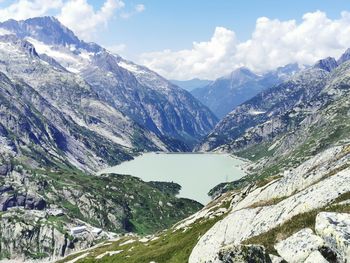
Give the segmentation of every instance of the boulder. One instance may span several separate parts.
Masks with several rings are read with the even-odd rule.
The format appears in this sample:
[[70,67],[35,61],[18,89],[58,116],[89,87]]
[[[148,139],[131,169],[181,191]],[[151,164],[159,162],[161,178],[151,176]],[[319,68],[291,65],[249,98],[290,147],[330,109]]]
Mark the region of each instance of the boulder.
[[253,245],[231,245],[224,247],[219,251],[218,256],[219,260],[224,263],[244,263],[248,262],[263,263],[272,263],[272,262],[268,254],[263,246]]
[[301,230],[284,240],[276,244],[275,247],[279,255],[283,257],[287,262],[292,263],[297,263],[302,262],[307,259],[312,252],[316,251],[324,245],[323,239],[318,236],[314,234],[312,230],[307,228]]
[[349,262],[350,256],[350,214],[346,213],[322,212],[317,215],[316,220],[315,229],[317,234],[323,238],[327,246],[337,253],[345,262]]

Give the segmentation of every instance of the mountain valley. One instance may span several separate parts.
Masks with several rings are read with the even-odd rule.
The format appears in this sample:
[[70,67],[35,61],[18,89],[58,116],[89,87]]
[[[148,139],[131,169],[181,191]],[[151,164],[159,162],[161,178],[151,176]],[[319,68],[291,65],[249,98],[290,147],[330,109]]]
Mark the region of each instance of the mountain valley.
[[[127,60],[99,45],[81,40],[55,17],[38,17],[18,21],[11,19],[0,24],[0,261],[79,263],[100,262],[151,263],[242,263],[246,262],[281,263],[349,262],[350,252],[350,48],[338,58],[326,57],[309,66],[291,64],[258,74],[245,67],[238,68],[228,75],[212,81],[196,79],[188,81],[170,81],[148,68]],[[211,172],[220,182],[209,191],[210,203],[203,203],[181,196],[182,185],[165,175],[176,173],[176,166],[202,166],[200,162],[180,160],[191,154],[201,157],[209,154],[228,157],[234,176],[217,171]],[[116,173],[111,167],[151,154],[154,159],[150,166],[161,166],[160,158],[169,153],[178,154],[179,163],[163,168],[166,180],[147,180],[130,172]],[[198,191],[206,179],[189,169],[188,177],[193,176],[191,191]],[[209,172],[210,158],[203,158]],[[218,159],[218,165],[225,165]]]

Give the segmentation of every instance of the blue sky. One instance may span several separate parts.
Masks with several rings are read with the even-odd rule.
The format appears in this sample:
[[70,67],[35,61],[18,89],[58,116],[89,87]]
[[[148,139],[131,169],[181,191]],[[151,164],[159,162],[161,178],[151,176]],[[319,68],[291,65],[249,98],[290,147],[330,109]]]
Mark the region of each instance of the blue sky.
[[213,79],[229,73],[236,68],[243,66],[248,67],[258,73],[291,63],[310,64],[326,56],[338,57],[346,48],[350,47],[350,0],[296,0],[292,1],[274,0],[133,0],[0,0],[0,21],[12,18],[19,20],[34,16],[55,15],[64,24],[70,28],[82,39],[96,42],[126,58],[148,66],[168,78],[187,79],[194,77]]
[[[334,18],[339,17],[340,12],[344,10],[350,10],[350,1],[342,0],[329,1],[325,0],[295,0],[291,1],[275,0],[247,0],[241,1],[225,0],[145,0],[141,2],[145,4],[146,10],[142,13],[134,16],[129,19],[116,19],[110,23],[108,34],[102,37],[101,41],[109,45],[117,43],[122,43],[126,44],[129,57],[143,52],[154,51],[162,49],[171,49],[175,50],[191,47],[193,41],[203,41],[207,40],[211,37],[216,26],[222,26],[235,31],[239,39],[243,41],[249,38],[255,26],[256,18],[263,16],[284,20],[295,19],[300,22],[304,13],[318,10],[325,11],[330,18]],[[134,1],[124,1],[129,7],[140,2]],[[95,0],[90,2],[98,5],[99,1]]]

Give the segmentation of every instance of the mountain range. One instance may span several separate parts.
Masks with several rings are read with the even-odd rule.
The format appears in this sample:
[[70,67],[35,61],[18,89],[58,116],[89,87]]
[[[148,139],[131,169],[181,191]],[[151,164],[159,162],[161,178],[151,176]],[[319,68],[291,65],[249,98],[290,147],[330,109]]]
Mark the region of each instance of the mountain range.
[[279,84],[300,70],[299,66],[296,64],[291,64],[266,73],[262,75],[257,75],[247,68],[242,67],[235,70],[228,75],[219,78],[206,86],[197,88],[191,91],[192,95],[204,104],[208,106],[213,112],[217,116],[221,119],[222,118],[236,107],[242,103],[253,97],[262,91],[272,86]]

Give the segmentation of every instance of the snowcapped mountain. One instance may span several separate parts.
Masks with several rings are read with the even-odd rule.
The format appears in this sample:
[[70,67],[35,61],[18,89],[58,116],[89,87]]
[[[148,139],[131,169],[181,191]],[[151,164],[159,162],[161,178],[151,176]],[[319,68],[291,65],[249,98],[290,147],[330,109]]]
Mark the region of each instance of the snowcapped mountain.
[[[47,57],[41,58],[32,44],[25,40],[19,39],[14,35],[2,35],[0,39],[0,71],[8,81],[9,88],[6,92],[14,93],[14,101],[18,100],[18,104],[28,106],[28,115],[31,111],[42,123],[42,129],[46,130],[48,126],[53,128],[45,133],[51,143],[42,146],[43,141],[42,136],[33,136],[33,130],[37,121],[31,121],[20,114],[21,110],[13,111],[13,118],[22,119],[27,123],[24,138],[29,138],[24,145],[39,145],[42,151],[56,152],[53,156],[65,161],[69,162],[73,165],[85,170],[94,171],[106,166],[114,164],[126,159],[130,159],[133,152],[140,150],[166,150],[172,148],[166,144],[158,136],[150,131],[146,130],[107,102],[101,100],[91,86],[79,76],[68,71],[59,65],[55,66],[57,62],[49,64]],[[1,122],[7,132],[6,138],[12,134],[14,138],[23,139],[21,130],[9,125],[7,116]],[[18,89],[25,90],[28,97],[21,98],[21,93]],[[9,114],[9,109],[3,108],[2,114]],[[19,155],[25,155],[25,152],[18,151]],[[4,90],[0,95],[7,97]],[[138,148],[142,142],[142,149]]]
[[246,68],[239,68],[235,70],[229,75],[219,78],[210,84],[204,87],[196,89],[191,92],[196,98],[206,105],[220,118],[224,117],[228,113],[240,104],[251,98],[263,90],[279,83],[286,79],[300,70],[297,64],[291,64],[278,68],[263,75],[258,75]]
[[169,141],[184,141],[191,145],[210,131],[217,121],[216,117],[204,106],[196,100],[187,92],[179,88],[149,69],[130,62],[94,43],[87,43],[78,39],[73,32],[64,26],[56,19],[52,17],[42,17],[20,21],[10,20],[0,24],[0,28],[15,35],[19,38],[30,42],[42,59],[53,66],[59,64],[68,71],[79,76],[87,82],[98,96],[144,127]]

